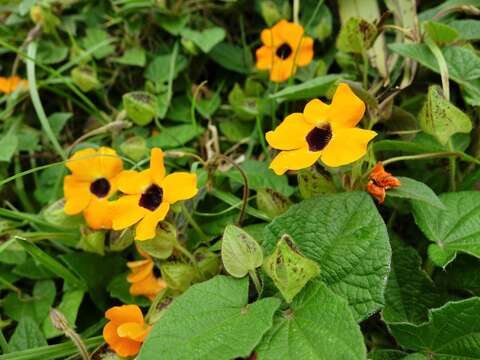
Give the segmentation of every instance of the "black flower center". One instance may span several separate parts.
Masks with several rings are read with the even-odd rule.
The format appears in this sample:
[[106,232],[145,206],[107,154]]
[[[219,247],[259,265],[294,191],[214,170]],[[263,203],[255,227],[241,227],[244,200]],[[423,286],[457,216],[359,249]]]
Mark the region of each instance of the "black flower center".
[[111,187],[109,182],[107,179],[103,178],[99,178],[90,184],[90,192],[99,198],[103,198],[108,195],[109,192]]
[[151,211],[155,210],[159,207],[163,200],[163,189],[157,185],[153,184],[142,194],[138,205]]
[[306,140],[309,146],[310,151],[314,152],[322,150],[327,146],[330,141],[332,137],[332,133],[331,128],[329,124],[325,124],[324,126],[318,127],[313,128],[306,136]]
[[288,58],[292,52],[292,49],[287,43],[283,43],[280,47],[278,47],[276,51],[276,55],[281,58],[284,59]]

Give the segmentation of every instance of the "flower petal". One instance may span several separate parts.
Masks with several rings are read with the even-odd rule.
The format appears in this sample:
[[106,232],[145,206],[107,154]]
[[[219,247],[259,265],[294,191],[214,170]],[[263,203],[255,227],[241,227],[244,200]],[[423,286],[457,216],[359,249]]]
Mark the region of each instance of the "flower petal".
[[178,201],[190,199],[196,195],[198,191],[197,184],[197,178],[196,174],[192,173],[184,172],[177,172],[169,175],[162,181],[161,186],[163,190],[163,200],[168,203],[172,204]]
[[347,83],[340,83],[338,86],[332,100],[329,120],[334,130],[340,128],[352,128],[356,126],[363,117],[365,110],[365,105],[363,101],[355,95]]
[[131,170],[126,170],[121,172],[117,179],[117,185],[119,190],[126,194],[134,195],[143,193],[152,183],[151,171],[148,169],[143,171],[139,172]]
[[151,150],[150,169],[150,175],[152,179],[155,183],[160,184],[160,183],[165,176],[164,158],[164,154],[162,150],[159,148],[154,148]]
[[122,324],[117,328],[117,333],[120,337],[124,338],[128,338],[135,341],[139,341],[142,342],[148,333],[150,328],[139,324],[134,322],[130,322]]
[[110,202],[106,199],[99,199],[93,196],[89,204],[84,211],[84,217],[89,227],[96,230],[103,229],[111,229],[112,225],[112,202]]
[[[127,276],[127,281],[131,283],[139,282],[140,281],[146,278],[151,274],[153,274],[153,269],[154,265],[153,261],[149,260],[141,260],[143,261],[128,262],[126,265],[134,271]],[[138,264],[134,264],[137,263],[143,263],[142,265]]]
[[150,298],[156,296],[160,291],[166,287],[166,283],[161,279],[157,279],[152,273],[144,279],[138,282],[132,283],[129,289],[129,293],[133,296],[145,296]]
[[163,202],[156,210],[152,212],[148,212],[144,217],[138,224],[136,228],[136,232],[135,239],[140,241],[154,238],[156,233],[156,228],[159,222],[163,220],[166,216],[168,212],[169,208],[169,204],[167,202]]
[[271,68],[272,67],[273,59],[273,51],[271,47],[263,46],[256,50],[256,65],[257,69],[262,70],[266,70]]
[[297,48],[300,41],[303,35],[304,31],[303,27],[300,25],[283,19],[276,24],[272,28],[272,32],[275,39],[277,38],[280,40],[279,43],[275,43],[276,46],[281,45],[281,43],[286,42],[290,45],[293,50]]
[[266,133],[266,139],[270,146],[276,149],[283,150],[292,150],[307,146],[305,138],[308,133],[313,129],[312,125],[306,122],[302,113],[294,113],[287,116],[284,120],[274,131],[270,131]]
[[77,214],[86,208],[93,197],[90,192],[90,183],[83,181],[75,176],[71,175],[64,176],[64,194],[66,202],[65,201],[64,210],[66,214],[71,215]]
[[114,177],[122,171],[123,167],[123,163],[121,159],[117,154],[115,150],[107,147],[100,147],[97,152],[98,155],[97,159],[102,177],[109,179]]
[[275,57],[271,70],[270,75],[270,80],[276,82],[282,82],[288,79],[292,75],[294,74],[295,70],[293,66],[293,57],[290,57],[284,60]]
[[261,32],[260,37],[260,38],[262,42],[265,46],[271,47],[275,45],[274,44],[278,45],[282,40],[270,29],[265,29]]
[[330,167],[337,167],[349,164],[359,159],[364,156],[367,150],[368,142],[374,138],[377,134],[376,132],[370,130],[366,130],[358,128],[352,128],[346,129],[339,130],[333,133],[333,136],[329,143],[322,152],[321,159],[323,163]]
[[112,228],[115,230],[120,230],[128,227],[136,223],[146,214],[147,210],[139,206],[140,195],[128,195],[120,198],[119,200],[112,202]]
[[113,307],[106,311],[105,316],[108,320],[115,324],[122,324],[128,322],[133,322],[144,325],[144,320],[142,312],[138,305],[123,305],[121,306],[117,306]]
[[321,154],[321,152],[310,152],[307,147],[299,149],[290,151],[283,151],[278,154],[273,160],[270,165],[270,168],[274,170],[277,175],[282,175],[288,170],[297,170],[310,167],[312,165],[317,161]]
[[109,344],[109,346],[113,346],[118,343],[122,339],[118,336],[117,331],[117,325],[110,321],[104,326],[103,331],[103,335],[105,342]]
[[136,355],[139,351],[141,347],[142,343],[137,341],[125,338],[121,338],[121,341],[118,342],[114,345],[110,345],[110,346],[115,352],[116,353],[122,357],[127,357]]
[[328,122],[330,110],[330,106],[326,104],[322,101],[318,99],[313,99],[307,103],[304,109],[303,114],[306,121],[311,124],[316,126],[320,124]]
[[74,153],[66,163],[66,167],[71,171],[73,175],[85,181],[92,181],[97,178],[102,177],[99,164],[96,150],[92,148],[81,150]]
[[299,66],[305,66],[309,64],[312,60],[314,55],[313,48],[313,42],[314,44],[313,38],[309,37],[304,37],[302,40],[300,47],[296,56],[296,64]]

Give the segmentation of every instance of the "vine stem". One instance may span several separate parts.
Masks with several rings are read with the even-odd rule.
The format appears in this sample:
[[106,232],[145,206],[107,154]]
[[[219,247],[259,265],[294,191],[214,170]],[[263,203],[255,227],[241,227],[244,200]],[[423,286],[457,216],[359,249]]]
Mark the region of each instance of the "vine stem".
[[444,152],[428,153],[416,155],[410,155],[395,157],[382,161],[383,165],[386,165],[401,161],[416,160],[439,158],[452,156],[453,157],[461,157],[465,161],[474,163],[480,165],[480,160],[476,159],[472,157],[466,157],[465,154],[453,151],[447,151],[449,152]]
[[250,269],[249,274],[253,282],[259,296],[261,296],[260,295],[262,291],[262,287],[260,281],[256,272],[256,270],[251,270]]

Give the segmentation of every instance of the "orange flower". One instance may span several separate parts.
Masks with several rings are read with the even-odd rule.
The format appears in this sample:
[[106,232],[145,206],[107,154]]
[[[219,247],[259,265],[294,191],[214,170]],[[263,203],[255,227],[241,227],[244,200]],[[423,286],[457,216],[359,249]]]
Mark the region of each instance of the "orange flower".
[[162,150],[158,148],[154,148],[151,152],[150,168],[140,172],[128,170],[122,172],[118,180],[118,188],[126,195],[114,202],[113,209],[113,230],[121,230],[137,223],[135,240],[148,240],[155,236],[157,224],[165,218],[169,210],[170,205],[178,201],[192,198],[197,194],[198,190],[196,185],[197,181],[196,174],[184,172],[178,172],[165,176],[165,170]]
[[114,352],[123,357],[133,356],[138,353],[144,340],[151,328],[151,326],[145,324],[142,312],[137,305],[123,305],[119,306],[113,307],[106,311],[105,316],[109,321],[105,326],[103,330],[103,336],[106,342]]
[[355,128],[363,116],[365,109],[365,105],[362,100],[358,98],[347,84],[341,83],[337,88],[330,106],[317,99],[311,100],[305,107],[303,113],[294,113],[286,117],[282,123],[273,131],[269,131],[266,135],[267,142],[274,148],[282,151],[275,157],[270,166],[277,175],[282,175],[288,170],[297,170],[309,167],[319,159],[329,167],[337,167],[349,164],[359,159],[365,155],[368,143],[378,134],[374,131]]
[[153,271],[154,267],[154,263],[151,257],[141,251],[141,255],[146,258],[143,260],[128,262],[127,266],[133,271],[128,275],[127,279],[132,285],[130,286],[129,291],[132,296],[145,296],[152,300],[162,289],[166,288],[166,284],[164,280],[160,278],[156,278]]
[[306,66],[313,60],[313,38],[304,35],[304,28],[298,24],[289,22],[285,20],[281,20],[270,29],[263,30],[260,37],[263,45],[256,50],[256,67],[260,70],[270,70],[270,80],[277,82],[281,82],[286,80],[295,73],[297,66]]
[[67,161],[66,166],[73,174],[64,177],[64,193],[66,202],[64,208],[65,213],[69,215],[77,214],[83,211],[84,216],[87,223],[92,229],[110,229],[112,224],[111,219],[111,203],[107,200],[116,190],[116,180],[123,167],[123,163],[114,150],[107,147],[102,147],[97,150],[91,148],[78,151]]
[[402,183],[390,173],[385,171],[382,162],[378,162],[372,170],[369,176],[369,181],[367,187],[367,191],[381,204],[384,202],[386,194],[387,189],[399,187]]
[[27,80],[23,80],[19,77],[17,76],[13,76],[11,77],[6,78],[4,77],[0,77],[0,92],[7,94],[14,92],[17,88],[21,87],[20,88],[24,89],[28,88],[28,82]]

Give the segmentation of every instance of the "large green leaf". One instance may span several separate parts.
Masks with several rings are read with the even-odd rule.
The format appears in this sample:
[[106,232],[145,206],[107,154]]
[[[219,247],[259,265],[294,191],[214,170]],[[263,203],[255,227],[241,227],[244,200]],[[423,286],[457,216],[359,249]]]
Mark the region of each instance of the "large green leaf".
[[366,352],[362,334],[345,300],[332,292],[327,286],[320,282],[314,282],[307,286],[294,300],[290,308],[275,317],[274,325],[264,337],[257,350],[258,360],[275,360],[279,359],[286,360],[308,359],[325,360],[339,359],[352,360],[366,358]]
[[[65,292],[60,303],[56,309],[60,311],[65,317],[70,325],[70,326],[75,327],[77,317],[80,306],[84,297],[85,292],[80,289],[71,291]],[[46,338],[49,339],[58,336],[62,334],[62,332],[54,327],[49,317],[44,320],[42,327],[43,332]]]
[[407,177],[396,177],[400,180],[401,184],[398,188],[394,188],[387,191],[387,196],[394,197],[405,198],[420,201],[441,209],[445,209],[445,207],[437,196],[430,187],[423,183]]
[[161,130],[159,135],[155,135],[147,140],[147,145],[151,147],[172,148],[182,146],[201,134],[202,134],[203,130],[200,126],[196,126],[188,124],[174,126],[170,127],[166,127]]
[[448,25],[452,27],[458,31],[461,39],[466,40],[480,40],[480,21],[471,19],[467,19],[465,20],[456,20],[449,23]]
[[440,308],[432,310],[429,314],[429,321],[420,325],[416,325],[405,323],[390,324],[390,328],[395,338],[399,344],[408,349],[418,351],[424,353],[430,360],[457,360],[476,359],[480,358],[480,298],[471,298],[466,300],[455,302],[450,302]]
[[379,309],[384,303],[384,289],[390,265],[391,252],[385,225],[370,197],[365,192],[353,192],[318,196],[293,206],[285,213],[274,220],[265,230],[265,239],[263,244],[267,255],[271,253],[278,241],[284,234],[288,234],[304,256],[316,261],[320,265],[321,271],[319,277],[336,293],[346,298],[353,309],[355,317],[360,321]]
[[161,354],[161,359],[181,359],[196,360],[205,359],[228,360],[238,357],[245,357],[250,354],[265,333],[272,325],[274,313],[280,304],[280,300],[273,298],[265,298],[254,303],[248,305],[248,278],[238,280],[223,276],[217,276],[211,280],[192,286],[182,296],[178,297],[154,326],[141,349],[138,360],[149,360],[158,358]]
[[245,51],[240,47],[231,44],[226,42],[222,42],[214,47],[208,54],[215,62],[226,69],[242,74],[247,74],[251,72],[253,61],[250,51]]
[[453,263],[452,261],[442,272],[436,272],[435,281],[438,285],[453,292],[457,291],[470,293],[476,296],[480,296],[480,260],[471,256],[463,254],[459,254]]
[[337,74],[330,74],[324,76],[318,77],[314,79],[306,81],[301,84],[289,86],[269,96],[271,99],[275,99],[280,102],[288,100],[292,100],[307,99],[315,98],[321,96],[325,96],[330,88],[337,81],[343,77]]
[[47,342],[40,329],[37,323],[33,318],[26,316],[27,317],[22,317],[9,341],[9,349],[11,352],[15,352],[41,346],[47,345]]
[[208,53],[213,47],[219,43],[225,38],[226,34],[224,29],[220,27],[214,27],[200,31],[196,31],[192,29],[185,28],[181,31],[181,35],[185,38],[194,42],[204,53]]
[[427,320],[428,309],[440,306],[443,300],[443,296],[429,277],[421,268],[421,259],[416,250],[413,248],[404,244],[401,240],[394,236],[391,236],[392,254],[392,267],[388,279],[385,295],[385,306],[383,310],[383,317],[386,322],[401,322],[420,323]]
[[439,266],[444,266],[454,259],[458,251],[470,254],[480,258],[480,224],[479,220],[480,212],[480,192],[466,191],[465,192],[449,193],[440,195],[441,200],[447,209],[442,210],[422,202],[413,202],[413,210],[415,221],[427,238],[434,243],[429,246],[429,254],[432,260]]

